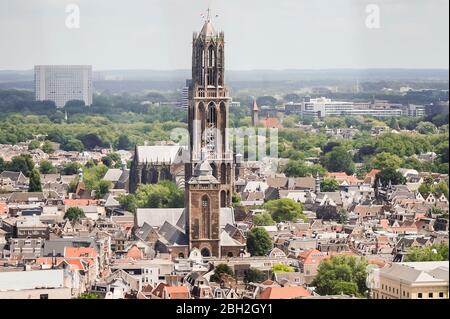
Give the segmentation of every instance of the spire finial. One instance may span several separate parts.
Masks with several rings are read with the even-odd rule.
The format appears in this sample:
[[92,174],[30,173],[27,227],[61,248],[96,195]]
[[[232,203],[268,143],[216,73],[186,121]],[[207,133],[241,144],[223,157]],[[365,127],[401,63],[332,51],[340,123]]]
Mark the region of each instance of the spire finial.
[[211,11],[210,6],[208,6],[207,13],[207,22],[211,22],[211,16],[210,15]]

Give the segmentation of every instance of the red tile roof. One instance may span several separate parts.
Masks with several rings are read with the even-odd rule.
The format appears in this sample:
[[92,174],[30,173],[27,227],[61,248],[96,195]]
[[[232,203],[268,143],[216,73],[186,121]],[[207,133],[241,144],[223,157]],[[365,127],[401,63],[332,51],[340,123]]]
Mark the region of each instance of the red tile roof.
[[166,294],[166,298],[167,297],[170,299],[189,299],[190,297],[189,291],[187,287],[185,286],[168,286],[164,289]]
[[368,173],[366,174],[366,178],[368,177],[373,178],[377,177],[375,176],[381,171],[377,169],[373,169]]
[[7,203],[1,202],[0,203],[0,214],[6,214],[8,212],[8,208],[6,204]]
[[279,118],[272,118],[268,117],[260,121],[263,123],[263,124],[265,128],[281,128],[281,125],[279,120],[277,119]]
[[264,290],[258,297],[258,299],[291,299],[304,297],[311,296],[311,293],[301,286],[291,286],[287,287],[270,287]]
[[334,178],[339,182],[341,182],[345,181],[350,185],[355,185],[364,181],[358,179],[356,176],[352,175],[348,175],[344,172],[329,172],[327,175],[327,177]]
[[135,245],[133,245],[127,252],[127,257],[132,258],[136,260],[139,260],[143,258],[143,255],[141,250]]
[[307,264],[320,264],[321,261],[330,257],[327,254],[316,249],[312,249],[302,253],[298,256],[299,262],[304,265]]
[[85,206],[96,205],[98,204],[98,200],[86,199],[65,199],[64,201],[64,205],[69,206]]
[[95,249],[96,248],[88,247],[65,247],[64,252],[64,257],[69,258],[87,258],[85,257],[91,258],[95,258],[97,257],[97,253]]

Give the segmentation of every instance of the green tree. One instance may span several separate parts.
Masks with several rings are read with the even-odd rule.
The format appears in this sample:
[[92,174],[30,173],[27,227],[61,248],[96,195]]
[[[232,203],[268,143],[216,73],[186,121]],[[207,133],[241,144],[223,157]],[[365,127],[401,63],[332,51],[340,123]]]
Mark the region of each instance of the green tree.
[[215,267],[214,272],[211,276],[210,279],[210,281],[220,283],[221,280],[223,275],[228,275],[232,277],[234,277],[234,273],[231,267],[226,264],[220,264]]
[[316,292],[321,295],[336,295],[343,294],[359,296],[364,296],[367,291],[366,281],[367,273],[366,268],[368,264],[366,260],[362,258],[349,256],[334,256],[329,259],[321,262],[318,268],[318,273],[315,279],[313,280],[312,285],[316,287]]
[[70,151],[81,152],[84,150],[84,146],[82,142],[79,140],[75,138],[71,138],[61,144],[61,148],[66,151]]
[[419,133],[424,134],[433,134],[437,132],[437,126],[430,122],[421,122],[417,125],[416,129]]
[[275,106],[277,103],[277,99],[272,96],[262,96],[258,98],[257,99],[257,104],[260,106]]
[[275,273],[284,273],[293,272],[295,271],[293,267],[283,264],[274,264],[272,267],[272,272]]
[[116,149],[121,150],[128,150],[132,148],[133,146],[130,140],[129,139],[128,135],[123,134],[119,136],[119,137],[116,144]]
[[73,175],[78,174],[78,172],[81,167],[81,166],[79,163],[75,162],[70,162],[72,163],[65,164],[62,169],[61,172],[62,175]]
[[339,184],[336,179],[332,178],[325,178],[321,183],[321,191],[324,192],[334,192],[338,190],[339,190]]
[[275,224],[274,220],[272,218],[271,214],[267,213],[268,212],[264,212],[262,213],[257,214],[253,217],[253,221],[254,225],[259,226],[270,226]]
[[76,299],[103,299],[103,298],[100,294],[96,293],[83,293],[79,295]]
[[119,201],[122,207],[127,210],[133,211],[137,208],[184,208],[184,191],[178,188],[174,182],[164,181],[158,184],[141,185],[137,190],[135,194],[124,195],[119,197]]
[[50,161],[44,160],[39,163],[39,170],[41,174],[52,174],[56,173],[56,169]]
[[408,249],[406,259],[404,259],[408,262],[415,262],[438,261],[449,261],[449,248],[448,244],[433,244],[432,246],[424,247],[412,247]]
[[21,155],[13,157],[11,161],[6,165],[6,169],[11,171],[18,172],[22,172],[25,176],[29,177],[31,172],[34,168],[34,163],[30,155],[26,154],[27,155]]
[[139,205],[138,200],[135,194],[129,194],[125,195],[121,194],[123,195],[119,195],[118,200],[122,208],[127,211],[131,212],[135,212],[137,208],[141,208]]
[[385,152],[383,152],[375,155],[373,159],[373,164],[375,168],[381,169],[390,168],[397,169],[401,167],[403,163],[403,160],[398,156],[397,155]]
[[390,182],[393,185],[402,185],[406,183],[406,180],[404,176],[399,172],[392,168],[387,168],[379,172],[376,176],[376,186],[380,181],[383,186],[387,186]]
[[266,274],[258,269],[254,268],[250,268],[245,272],[244,281],[246,283],[260,283],[266,280],[267,278]]
[[236,193],[233,193],[232,198],[232,203],[238,205],[241,203],[241,198],[240,194]]
[[104,156],[101,160],[104,165],[110,168],[113,166],[113,159],[112,161],[111,157],[107,156]]
[[288,221],[295,221],[299,219],[304,219],[305,221],[306,217],[303,213],[303,209],[302,204],[288,198],[284,198],[282,199],[272,200],[264,204],[263,208],[267,210],[271,215],[273,219],[277,222]]
[[72,207],[68,208],[64,216],[64,219],[67,219],[71,221],[78,220],[85,217],[84,211],[78,207]]
[[0,172],[4,171],[6,168],[6,163],[3,158],[0,157]]
[[289,177],[298,177],[315,176],[318,172],[320,176],[324,176],[327,172],[325,168],[324,168],[320,165],[307,165],[304,161],[298,160],[290,160],[282,169],[283,172]]
[[34,150],[40,148],[41,144],[41,142],[37,140],[35,140],[31,141],[28,145],[28,149],[29,151]]
[[247,238],[247,248],[252,256],[265,256],[271,251],[273,247],[272,240],[269,235],[267,231],[263,228],[259,227],[256,227],[252,229]]
[[341,224],[345,224],[348,220],[348,213],[346,209],[343,208],[339,210],[339,221]]
[[51,154],[55,152],[55,150],[53,144],[49,141],[45,141],[42,147],[42,150],[47,154]]
[[448,199],[449,199],[449,188],[448,183],[444,181],[440,181],[437,185],[434,186],[433,191],[433,192],[439,196],[442,194]]
[[100,180],[95,187],[95,192],[97,200],[98,199],[103,198],[109,191],[112,186],[112,183],[109,181],[104,180]]
[[101,159],[104,165],[111,168],[112,167],[116,167],[116,168],[120,167],[121,163],[121,159],[119,155],[116,153],[111,153]]
[[29,187],[28,191],[31,192],[42,192],[42,188],[39,171],[35,169],[33,169],[30,174],[29,181]]
[[353,161],[352,156],[344,147],[336,147],[322,158],[322,162],[326,169],[331,172],[345,172],[351,176],[355,171],[355,165]]

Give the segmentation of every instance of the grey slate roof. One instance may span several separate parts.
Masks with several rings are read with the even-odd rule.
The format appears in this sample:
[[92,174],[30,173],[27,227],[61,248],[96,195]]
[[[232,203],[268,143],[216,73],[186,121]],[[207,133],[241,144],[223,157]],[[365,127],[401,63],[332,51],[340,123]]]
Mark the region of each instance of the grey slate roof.
[[146,239],[152,230],[154,228],[145,222],[142,227],[135,232],[136,237],[141,240],[144,241],[146,241]]
[[189,243],[188,237],[183,230],[178,227],[173,225],[166,221],[162,226],[159,231],[159,234],[163,237],[159,239],[167,241],[165,243],[170,245],[173,246],[173,245],[182,246],[188,245]]
[[156,208],[141,208],[136,210],[136,216],[137,226],[142,227],[146,223],[152,227],[160,228],[166,221],[176,226],[180,218],[183,214],[184,208],[164,208],[160,209]]
[[117,182],[120,178],[123,172],[121,169],[108,169],[108,170],[103,178],[103,180],[114,182]]
[[[141,208],[136,210],[136,216],[137,226],[142,227],[146,223],[152,227],[156,228],[160,228],[166,221],[173,225],[175,225],[181,229],[184,229],[186,222],[186,216],[183,208]],[[234,212],[234,208],[220,208],[220,227],[223,228],[228,224],[235,225]]]

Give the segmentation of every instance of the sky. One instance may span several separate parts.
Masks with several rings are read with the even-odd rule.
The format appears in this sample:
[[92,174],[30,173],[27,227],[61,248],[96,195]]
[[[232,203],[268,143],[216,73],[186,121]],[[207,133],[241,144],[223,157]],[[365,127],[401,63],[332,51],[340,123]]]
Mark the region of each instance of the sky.
[[[19,70],[32,69],[35,64],[90,64],[96,70],[152,69],[157,70],[189,69],[191,65],[192,32],[201,30],[203,22],[202,14],[211,6],[214,27],[225,32],[226,46],[226,68],[232,70],[283,69],[398,68],[449,68],[449,0],[126,0],[0,0],[0,70]],[[79,28],[67,28],[66,20],[70,14],[65,12],[68,4],[76,4],[79,9]]]

